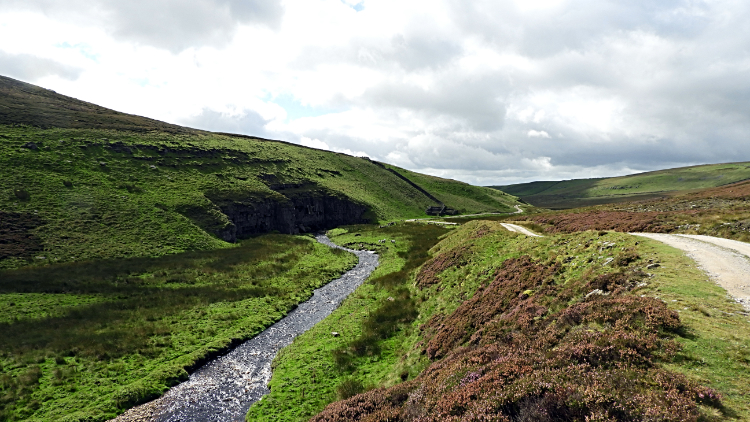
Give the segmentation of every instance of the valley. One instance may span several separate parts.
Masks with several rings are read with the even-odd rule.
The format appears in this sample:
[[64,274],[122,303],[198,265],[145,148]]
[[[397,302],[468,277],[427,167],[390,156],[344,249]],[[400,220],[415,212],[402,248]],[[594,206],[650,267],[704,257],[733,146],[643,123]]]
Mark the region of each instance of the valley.
[[[746,163],[708,165],[606,179],[506,186],[504,191],[421,174],[373,160],[266,139],[197,130],[113,111],[7,78],[0,78],[0,381],[0,421],[49,421],[162,420],[198,417],[209,421],[231,408],[226,420],[271,421],[508,421],[599,420],[728,421],[750,419],[750,315],[744,295],[748,294],[743,258],[725,248],[745,248],[750,238],[750,185]],[[373,271],[319,310],[313,309],[324,289],[338,289],[339,278],[359,271],[358,262]],[[716,283],[718,273],[735,277],[731,284]],[[707,236],[720,238],[718,246],[703,246]],[[293,324],[293,328],[276,338],[276,327]],[[217,392],[192,388],[224,383]],[[302,316],[316,316],[308,323],[286,322]],[[431,208],[459,215],[426,215]],[[323,232],[337,248],[321,244]],[[249,362],[262,354],[264,367]]]

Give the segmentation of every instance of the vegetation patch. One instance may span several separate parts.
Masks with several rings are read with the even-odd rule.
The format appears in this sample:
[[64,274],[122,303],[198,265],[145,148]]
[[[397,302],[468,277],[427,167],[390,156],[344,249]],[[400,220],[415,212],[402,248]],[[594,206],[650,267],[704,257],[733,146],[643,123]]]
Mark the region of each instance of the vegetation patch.
[[244,241],[235,248],[178,254],[157,258],[137,258],[52,265],[0,272],[0,310],[7,312],[0,321],[0,366],[0,420],[106,420],[134,405],[158,396],[208,359],[258,333],[288,312],[295,304],[307,299],[315,288],[337,277],[356,263],[353,255],[321,245],[308,237],[268,235]]
[[18,258],[28,258],[43,250],[43,245],[42,240],[32,230],[44,224],[43,220],[36,215],[27,213],[8,212],[0,211],[0,261],[13,257]]
[[[590,231],[533,238],[511,233],[492,221],[474,221],[448,233],[430,251],[433,257],[412,273],[411,291],[418,315],[411,324],[405,324],[383,343],[379,371],[366,357],[349,373],[332,363],[329,367],[344,375],[332,384],[328,400],[342,399],[360,389],[369,390],[330,405],[312,420],[405,420],[722,420],[746,417],[745,388],[750,370],[742,355],[750,343],[741,335],[729,336],[729,330],[747,332],[747,319],[737,306],[719,295],[708,296],[710,306],[701,305],[698,291],[689,307],[681,307],[684,299],[664,300],[664,288],[674,297],[689,295],[701,272],[672,268],[676,257],[653,250],[649,242],[622,233]],[[357,335],[333,339],[316,356],[334,355],[357,339]],[[307,414],[284,418],[280,414],[256,412],[254,406],[247,420],[304,420]],[[671,271],[676,275],[670,287],[661,274],[646,273],[645,266],[657,260],[659,272]],[[438,262],[461,250],[463,265],[447,265],[440,271]],[[345,309],[347,321],[358,320],[360,334],[367,315],[356,316],[354,307]],[[427,269],[439,281],[422,287],[415,282]],[[722,315],[718,308],[729,314],[703,328],[694,320]],[[310,377],[291,377],[297,390],[315,388],[304,381]],[[297,394],[297,405],[304,407],[307,402]],[[722,334],[710,333],[719,323]]]
[[[613,230],[623,232],[650,232],[661,233],[674,231],[679,226],[673,213],[649,212],[641,212],[637,213],[618,211],[601,211],[559,213],[548,215],[538,215],[531,218],[533,222],[547,226],[545,233],[569,233],[590,230]],[[687,215],[683,214],[683,218]]]
[[418,287],[423,288],[428,287],[439,282],[438,274],[451,267],[459,268],[467,263],[466,255],[471,251],[467,246],[462,246],[439,254],[431,259],[422,266],[416,277],[416,283]]

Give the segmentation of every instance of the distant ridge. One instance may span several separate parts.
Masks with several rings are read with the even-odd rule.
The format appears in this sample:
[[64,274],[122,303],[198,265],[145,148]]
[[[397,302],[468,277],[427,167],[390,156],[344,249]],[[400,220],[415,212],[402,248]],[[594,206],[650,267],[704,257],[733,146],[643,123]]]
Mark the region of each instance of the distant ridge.
[[750,162],[709,164],[669,169],[635,174],[626,176],[607,178],[577,179],[558,181],[538,181],[526,183],[491,187],[516,196],[533,205],[546,208],[564,209],[612,203],[668,197],[680,192],[722,186],[750,179]]

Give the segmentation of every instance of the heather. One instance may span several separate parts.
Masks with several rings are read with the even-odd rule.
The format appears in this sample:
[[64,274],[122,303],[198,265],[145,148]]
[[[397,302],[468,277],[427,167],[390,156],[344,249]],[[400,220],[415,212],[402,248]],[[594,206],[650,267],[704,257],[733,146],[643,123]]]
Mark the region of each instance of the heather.
[[[411,335],[405,332],[403,361],[425,369],[401,382],[393,382],[329,405],[313,421],[436,421],[601,420],[614,421],[649,420],[718,420],[736,415],[733,410],[742,396],[718,380],[698,376],[693,365],[696,347],[692,342],[699,343],[708,357],[721,351],[707,350],[714,339],[695,323],[694,312],[684,310],[659,298],[662,288],[672,289],[671,278],[665,284],[645,267],[655,260],[651,247],[624,234],[591,231],[574,234],[560,234],[539,240],[509,233],[490,221],[468,223],[450,234],[431,250],[433,257],[412,274],[420,314],[413,325]],[[740,373],[748,373],[747,363],[733,367]],[[725,394],[721,390],[731,392],[731,408],[727,407]],[[691,319],[688,326],[681,321],[681,314]]]

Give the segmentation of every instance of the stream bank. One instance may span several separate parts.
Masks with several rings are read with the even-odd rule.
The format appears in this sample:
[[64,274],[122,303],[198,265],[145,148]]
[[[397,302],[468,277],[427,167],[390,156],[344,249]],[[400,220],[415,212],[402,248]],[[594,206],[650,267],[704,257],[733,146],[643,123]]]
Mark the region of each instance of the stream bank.
[[333,312],[349,294],[365,281],[378,265],[378,255],[371,252],[346,249],[334,244],[324,235],[317,235],[316,240],[320,243],[356,254],[359,259],[358,264],[339,278],[315,290],[313,296],[283,318],[255,337],[245,342],[227,354],[208,363],[191,374],[188,380],[172,388],[160,398],[133,408],[112,421],[115,422],[173,422],[204,421],[229,422],[243,421],[250,406],[270,392],[267,387],[271,377],[271,364],[279,350],[288,345],[298,336],[311,328]]

